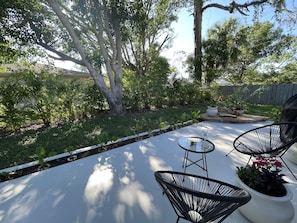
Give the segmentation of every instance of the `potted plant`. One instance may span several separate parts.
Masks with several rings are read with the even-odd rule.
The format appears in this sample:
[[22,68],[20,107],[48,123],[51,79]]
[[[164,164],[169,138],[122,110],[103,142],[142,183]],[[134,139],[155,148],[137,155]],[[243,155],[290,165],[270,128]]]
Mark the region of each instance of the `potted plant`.
[[242,104],[240,103],[242,102],[239,102],[235,103],[235,104],[232,109],[232,113],[235,115],[240,116],[244,113],[244,108]]
[[284,175],[280,173],[282,165],[282,163],[275,158],[267,157],[262,157],[260,156],[250,165],[243,167],[237,167],[238,185],[249,192],[252,197],[252,201],[238,209],[242,214],[252,222],[263,223],[268,222],[272,223],[285,222],[291,222],[294,216],[294,208],[290,201],[293,197],[293,194],[285,184],[288,183],[283,178]]
[[207,115],[211,117],[213,117],[217,115],[218,113],[218,108],[215,101],[211,101],[211,102],[207,108]]
[[228,95],[224,100],[222,98],[220,101],[220,106],[222,109],[223,112],[224,110],[227,114],[228,113],[239,116],[243,114],[244,112],[244,103],[242,99],[237,96],[232,95]]

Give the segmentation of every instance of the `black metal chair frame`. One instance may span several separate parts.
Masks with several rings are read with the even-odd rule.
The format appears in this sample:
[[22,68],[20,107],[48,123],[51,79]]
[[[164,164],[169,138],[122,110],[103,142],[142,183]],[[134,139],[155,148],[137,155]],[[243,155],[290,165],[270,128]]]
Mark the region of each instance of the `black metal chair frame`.
[[297,140],[297,122],[286,122],[282,123],[275,123],[255,128],[245,132],[237,137],[233,142],[233,150],[229,152],[226,156],[231,153],[234,149],[241,153],[251,156],[250,157],[247,164],[249,163],[252,157],[263,156],[275,157],[279,157],[285,165],[295,179],[297,180],[296,176],[293,173],[284,160],[283,156],[287,151]]
[[201,176],[173,171],[156,171],[154,174],[157,181],[169,200],[177,216],[176,223],[182,218],[191,222],[202,223],[211,222],[215,220],[221,222],[225,219],[239,207],[250,201],[251,195],[246,191],[233,185],[213,179]]

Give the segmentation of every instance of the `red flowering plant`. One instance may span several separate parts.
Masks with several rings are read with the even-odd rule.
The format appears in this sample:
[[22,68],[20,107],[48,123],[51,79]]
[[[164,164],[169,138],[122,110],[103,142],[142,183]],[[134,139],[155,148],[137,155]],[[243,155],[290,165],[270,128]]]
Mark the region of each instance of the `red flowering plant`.
[[287,182],[283,178],[284,174],[280,174],[282,163],[274,157],[266,157],[258,156],[252,164],[245,167],[237,167],[238,170],[237,173],[239,177],[246,185],[255,190],[259,192],[267,195],[280,197],[286,195],[286,190],[283,184]]

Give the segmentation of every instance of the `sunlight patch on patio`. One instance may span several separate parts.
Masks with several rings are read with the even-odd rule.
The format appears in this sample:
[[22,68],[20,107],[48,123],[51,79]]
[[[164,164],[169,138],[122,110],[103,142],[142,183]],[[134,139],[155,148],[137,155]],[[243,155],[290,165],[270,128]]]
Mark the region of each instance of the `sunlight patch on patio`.
[[[170,223],[175,222],[176,216],[171,206],[154,179],[154,172],[158,170],[168,170],[183,171],[182,164],[184,152],[177,144],[178,137],[189,136],[200,136],[205,128],[209,130],[208,139],[215,144],[215,150],[207,155],[209,177],[235,184],[236,167],[247,163],[248,157],[235,151],[225,156],[233,148],[232,143],[236,136],[246,130],[268,123],[237,124],[201,122],[192,125],[110,150],[43,171],[6,182],[0,183],[0,221],[4,223],[50,223],[55,222],[78,223],[94,223],[103,222],[126,223]],[[295,195],[292,201],[296,213],[297,205],[297,184],[284,167],[283,171],[290,183],[289,185]],[[223,223],[247,223],[247,220],[236,210],[232,215],[227,218]],[[205,176],[205,172],[196,166],[187,167],[187,172]],[[297,167],[290,164],[293,171],[297,172]],[[296,215],[293,221],[297,220]]]
[[114,176],[110,165],[106,164],[102,165],[98,164],[95,168],[93,173],[90,176],[86,185],[84,193],[84,197],[88,207],[88,211],[87,216],[86,223],[92,222],[95,217],[97,214],[99,209],[103,206],[105,201],[107,198],[107,194],[112,187],[113,185],[113,180]]

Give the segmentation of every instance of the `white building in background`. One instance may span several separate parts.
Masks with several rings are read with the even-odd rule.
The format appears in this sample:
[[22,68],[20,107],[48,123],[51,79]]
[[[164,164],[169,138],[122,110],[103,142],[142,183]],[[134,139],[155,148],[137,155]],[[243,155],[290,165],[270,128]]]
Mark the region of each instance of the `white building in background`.
[[27,66],[26,66],[19,64],[4,64],[0,65],[0,79],[3,78],[8,77],[12,74],[20,72],[24,70],[31,69],[32,69],[38,74],[42,73],[55,74],[60,74],[64,76],[66,78],[89,78],[90,74],[86,72],[73,70],[66,69],[44,64],[38,63]]

